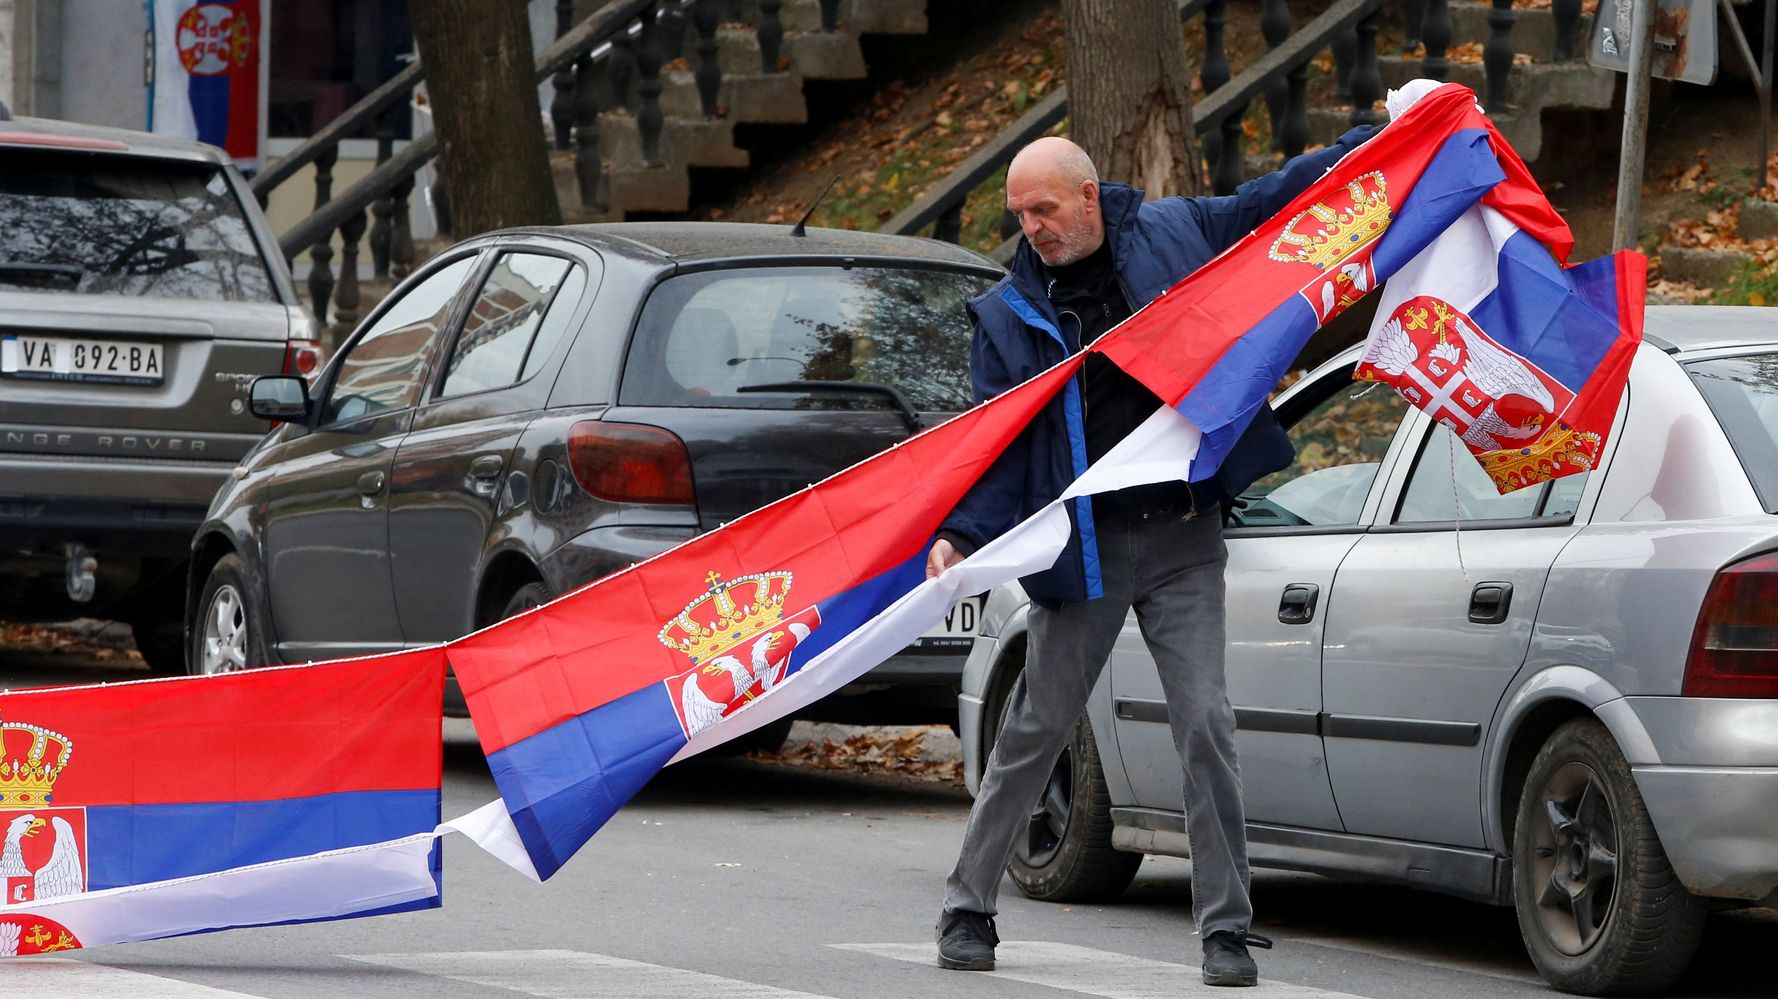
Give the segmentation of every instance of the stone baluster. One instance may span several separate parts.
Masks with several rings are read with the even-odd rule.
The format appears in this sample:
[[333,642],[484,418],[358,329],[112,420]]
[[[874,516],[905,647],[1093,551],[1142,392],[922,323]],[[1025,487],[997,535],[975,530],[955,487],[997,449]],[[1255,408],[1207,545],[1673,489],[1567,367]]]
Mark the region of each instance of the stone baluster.
[[342,240],[340,275],[335,295],[335,308],[336,328],[341,339],[348,335],[356,325],[360,315],[361,293],[358,269],[361,242],[366,232],[367,222],[366,211],[360,210],[348,218],[339,229]]
[[1357,35],[1355,26],[1336,32],[1330,42],[1335,65],[1335,98],[1337,103],[1349,105],[1352,101],[1351,81],[1354,64],[1357,56]]
[[[319,324],[326,328],[334,286],[334,276],[330,265],[333,254],[331,232],[308,249],[311,265],[307,281],[313,309]],[[315,191],[314,208],[318,211],[330,201],[334,167],[338,157],[338,147],[336,143],[318,155],[314,161]]]
[[945,242],[955,244],[959,243],[961,238],[963,200],[959,200],[949,207],[934,221],[933,238]]
[[1453,35],[1447,0],[1428,0],[1422,24],[1422,40],[1425,47],[1425,54],[1422,61],[1422,75],[1430,80],[1445,81],[1450,70],[1446,52]]
[[826,33],[832,33],[836,31],[839,5],[839,0],[819,0],[821,30]]
[[648,166],[657,166],[661,164],[660,147],[664,120],[660,100],[663,87],[660,78],[660,71],[663,63],[655,5],[643,9],[641,17],[642,30],[637,47],[637,62],[639,71],[637,123],[644,161]]
[[661,9],[657,21],[661,54],[664,61],[669,62],[679,59],[684,55],[684,41],[688,22],[679,0],[666,0]]
[[[378,281],[387,280],[390,271],[394,205],[392,191],[375,200],[370,207],[373,220],[370,230],[370,248],[373,261],[373,277]],[[388,160],[392,154],[395,128],[393,109],[378,115],[375,132],[378,166]]]
[[1374,108],[1375,102],[1382,97],[1382,84],[1379,69],[1376,39],[1379,31],[1381,15],[1380,8],[1374,8],[1357,25],[1357,48],[1352,77],[1353,105],[1349,121],[1354,125],[1380,123]]
[[[1219,194],[1230,194],[1242,179],[1240,113],[1236,111],[1221,120],[1217,127],[1209,130],[1201,137],[1205,157],[1209,167],[1214,191]],[[1205,6],[1205,53],[1199,78],[1207,95],[1227,83],[1231,75],[1225,48],[1226,0],[1211,0]]]
[[1512,9],[1512,0],[1494,0],[1487,19],[1492,32],[1482,51],[1486,77],[1486,102],[1489,109],[1497,113],[1507,109],[1508,78],[1513,64],[1515,51],[1511,33],[1517,17]]
[[[552,75],[552,85],[555,92],[549,106],[549,112],[553,127],[555,149],[565,151],[571,147],[572,109],[572,92],[574,88],[574,71],[571,63],[566,63]],[[573,0],[558,0],[556,7],[556,35],[558,39],[573,27]]]
[[716,118],[721,80],[718,39],[716,34],[719,20],[718,0],[697,0],[693,13],[693,21],[697,37],[696,46],[698,61],[694,76],[704,119]]
[[416,256],[411,224],[410,198],[415,186],[414,177],[409,175],[394,186],[391,195],[393,225],[390,242],[390,276],[396,280],[404,279],[412,271]]
[[[1286,0],[1262,0],[1260,27],[1269,52],[1289,38],[1292,18]],[[1270,122],[1271,148],[1274,152],[1282,151],[1288,86],[1283,76],[1275,74],[1267,83],[1264,94]]]
[[1566,60],[1574,58],[1576,54],[1576,43],[1579,33],[1578,29],[1582,10],[1582,0],[1553,0],[1552,7],[1555,26],[1555,51],[1554,55],[1557,60]]
[[595,86],[593,62],[590,54],[583,54],[575,60],[575,75],[576,85],[573,98],[574,132],[576,150],[574,168],[583,210],[602,214],[607,208],[602,179],[602,163],[599,151],[599,104]]
[[1279,149],[1287,159],[1301,154],[1307,142],[1309,129],[1306,102],[1306,85],[1309,66],[1306,61],[1298,64],[1285,74],[1287,85],[1284,119],[1279,134]]
[[1421,43],[1426,0],[1401,0],[1401,13],[1404,24],[1402,55],[1409,57]]
[[637,69],[636,46],[627,24],[612,35],[611,48],[607,61],[607,75],[614,109],[622,110],[629,106],[631,88]]
[[775,75],[779,70],[780,51],[784,34],[780,14],[781,0],[759,0],[760,19],[755,31],[761,55],[762,72]]

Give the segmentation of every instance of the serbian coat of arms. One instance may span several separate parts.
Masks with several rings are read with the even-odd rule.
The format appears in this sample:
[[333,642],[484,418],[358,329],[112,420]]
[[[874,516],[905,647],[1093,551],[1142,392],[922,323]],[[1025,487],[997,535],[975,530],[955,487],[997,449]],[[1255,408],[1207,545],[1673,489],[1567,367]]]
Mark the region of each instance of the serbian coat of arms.
[[[24,723],[0,721],[0,881],[5,905],[19,905],[87,890],[86,809],[53,804],[54,784],[71,761],[72,743],[66,736],[43,727]],[[66,931],[47,920],[27,915],[0,916],[0,957],[75,947],[79,945]]]
[[726,581],[714,571],[705,578],[709,588],[663,627],[658,637],[664,645],[688,657],[693,668],[664,681],[684,733],[690,738],[772,690],[791,673],[792,653],[821,622],[818,608],[811,606],[786,618],[786,604],[793,580],[789,571],[751,573]]

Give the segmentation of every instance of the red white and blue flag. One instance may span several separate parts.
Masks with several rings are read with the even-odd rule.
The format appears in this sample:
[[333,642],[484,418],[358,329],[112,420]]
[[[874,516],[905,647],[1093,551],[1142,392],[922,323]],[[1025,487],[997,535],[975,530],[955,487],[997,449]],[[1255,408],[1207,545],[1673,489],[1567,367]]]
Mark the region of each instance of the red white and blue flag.
[[[6,894],[0,909],[0,957],[246,925],[393,912],[438,905],[440,870],[432,834],[440,819],[442,653],[433,649],[365,660],[188,678],[0,693],[0,879]],[[379,872],[389,858],[355,864],[357,850],[424,833],[398,870]],[[226,871],[255,871],[224,893],[213,876]],[[316,863],[311,855],[343,854],[347,860]]]
[[[430,833],[421,815],[382,830],[383,842],[297,857],[314,842],[283,842],[276,852],[296,860],[224,871],[208,893],[253,914],[228,926],[270,921],[259,874],[337,870],[348,856],[367,864],[364,880],[432,896],[414,872],[434,833],[457,828],[526,875],[540,880],[553,874],[663,766],[783,717],[863,674],[927,630],[960,598],[1049,566],[1062,550],[1070,529],[1064,501],[1146,482],[1210,476],[1317,327],[1393,276],[1414,284],[1413,298],[1435,293],[1427,252],[1480,206],[1509,229],[1508,252],[1436,265],[1462,272],[1486,260],[1500,273],[1491,288],[1518,287],[1518,260],[1567,256],[1569,232],[1463,87],[1450,84],[1424,97],[1274,218],[1092,345],[1169,403],[1085,473],[1055,502],[936,579],[925,579],[925,556],[940,522],[1078,369],[1082,354],[991,401],[838,475],[552,603],[441,647],[461,684],[502,798]],[[1546,357],[1559,327],[1528,343],[1506,328],[1524,320],[1448,283],[1438,287],[1504,351],[1540,351],[1535,364],[1582,399],[1597,391],[1616,400],[1627,372],[1610,348],[1588,374],[1589,347],[1566,368]],[[81,940],[142,939],[104,930],[182,883],[161,881],[144,890],[112,889],[103,912],[68,901],[65,913],[91,919]],[[1633,266],[1618,286],[1569,282],[1581,304],[1616,303],[1616,328],[1635,337],[1642,303]],[[341,877],[327,876],[316,893],[297,893],[306,919],[325,901],[341,916],[358,904]],[[353,705],[322,700],[296,713],[315,730],[332,730]],[[429,747],[402,750],[428,758],[437,788],[437,698],[430,690]],[[361,660],[332,667],[373,672],[378,660]],[[130,878],[167,877],[156,870],[130,870]]]
[[148,130],[200,141],[222,148],[242,170],[252,170],[260,163],[264,142],[264,97],[262,86],[266,24],[264,0],[151,0],[151,31],[153,42],[153,69]]

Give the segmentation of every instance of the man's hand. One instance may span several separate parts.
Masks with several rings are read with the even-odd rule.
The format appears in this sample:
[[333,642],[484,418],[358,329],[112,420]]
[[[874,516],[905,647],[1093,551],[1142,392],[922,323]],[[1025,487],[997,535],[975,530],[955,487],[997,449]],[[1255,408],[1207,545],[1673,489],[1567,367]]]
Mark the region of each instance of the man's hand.
[[936,541],[929,554],[925,578],[933,579],[945,570],[961,562],[964,557],[950,541],[941,538]]

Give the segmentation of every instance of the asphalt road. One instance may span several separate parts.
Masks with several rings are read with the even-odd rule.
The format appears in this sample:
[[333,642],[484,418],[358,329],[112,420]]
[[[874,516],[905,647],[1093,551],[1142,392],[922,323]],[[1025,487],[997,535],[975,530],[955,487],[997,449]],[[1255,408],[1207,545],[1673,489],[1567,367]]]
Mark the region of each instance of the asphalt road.
[[[445,839],[445,908],[429,912],[333,923],[244,930],[82,952],[70,958],[0,961],[0,997],[275,997],[524,996],[652,999],[822,996],[884,999],[932,995],[998,997],[1104,996],[1130,999],[1216,992],[1199,984],[1189,908],[1189,862],[1151,858],[1126,896],[1113,906],[1066,906],[1025,901],[1009,885],[1002,899],[1000,969],[990,974],[940,971],[932,962],[932,926],[970,799],[951,783],[820,770],[751,760],[693,760],[663,773],[549,884],[532,885],[457,836]],[[1247,996],[1477,999],[1550,994],[1531,971],[1510,912],[1412,891],[1262,870],[1253,879],[1260,931],[1278,940],[1277,950],[1259,953],[1263,982]],[[1747,910],[1714,915],[1703,951],[1680,995],[1718,997],[1773,996],[1770,955],[1778,945],[1778,912]],[[466,813],[496,794],[467,722],[446,722],[445,816]],[[0,650],[0,687],[134,678],[142,674],[59,656]]]

